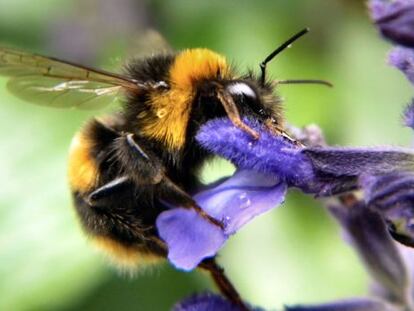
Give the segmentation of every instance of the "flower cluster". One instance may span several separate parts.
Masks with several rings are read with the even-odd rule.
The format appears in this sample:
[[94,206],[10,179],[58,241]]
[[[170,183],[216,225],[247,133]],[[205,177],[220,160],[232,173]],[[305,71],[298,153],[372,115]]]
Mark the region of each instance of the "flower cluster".
[[[204,148],[232,162],[238,168],[234,175],[195,195],[194,199],[206,213],[223,223],[224,228],[211,224],[193,210],[176,207],[162,213],[157,220],[157,226],[160,237],[167,243],[169,250],[168,259],[179,269],[192,270],[207,258],[214,257],[227,239],[253,218],[283,203],[287,191],[291,186],[316,197],[333,197],[327,207],[342,227],[352,245],[356,249],[371,275],[374,283],[372,297],[352,299],[316,306],[295,306],[285,307],[285,311],[353,311],[414,310],[414,294],[410,279],[414,273],[407,257],[413,256],[402,244],[414,247],[414,150],[409,148],[340,148],[327,146],[318,128],[292,129],[293,136],[306,146],[269,133],[266,128],[256,120],[247,119],[243,121],[260,134],[260,139],[256,141],[243,131],[233,126],[229,119],[217,119],[205,124],[198,133],[197,140]],[[380,32],[386,39],[398,45],[389,55],[389,63],[403,72],[410,82],[414,84],[414,0],[397,0],[393,1],[371,0],[369,3],[372,17]],[[193,297],[175,306],[175,311],[229,310],[239,310],[226,299],[210,294]],[[404,112],[404,123],[414,129],[414,99]],[[354,191],[363,191],[362,199]]]

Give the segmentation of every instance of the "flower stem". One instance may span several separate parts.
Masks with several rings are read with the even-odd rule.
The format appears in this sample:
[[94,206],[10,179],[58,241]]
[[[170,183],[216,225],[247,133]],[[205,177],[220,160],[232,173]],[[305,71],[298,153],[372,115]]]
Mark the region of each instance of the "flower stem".
[[225,274],[223,268],[217,264],[214,258],[210,259],[207,259],[200,263],[199,268],[206,270],[210,273],[216,285],[219,289],[222,294],[233,303],[239,307],[241,311],[248,311],[250,310],[242,300],[239,294],[235,288]]

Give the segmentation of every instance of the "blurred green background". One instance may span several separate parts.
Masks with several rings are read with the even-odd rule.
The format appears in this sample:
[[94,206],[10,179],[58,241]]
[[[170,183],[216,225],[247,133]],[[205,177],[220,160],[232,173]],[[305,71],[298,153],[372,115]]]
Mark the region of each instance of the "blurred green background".
[[[315,123],[321,126],[331,144],[356,145],[409,144],[411,133],[399,125],[402,108],[409,100],[412,90],[400,73],[386,65],[386,54],[390,46],[379,38],[369,19],[363,1],[340,0],[206,1],[174,0],[163,1],[103,0],[0,0],[0,43],[114,70],[132,46],[144,53],[156,48],[151,40],[140,42],[141,34],[147,29],[157,29],[174,48],[207,47],[226,55],[241,71],[250,68],[258,69],[259,62],[280,43],[305,26],[313,31],[270,64],[269,73],[276,78],[324,78],[336,84],[333,89],[316,86],[280,86],[279,93],[284,98],[287,120],[297,126]],[[111,268],[102,256],[89,246],[78,225],[72,208],[66,180],[67,151],[73,134],[93,114],[89,112],[55,110],[27,104],[9,95],[2,77],[0,83],[0,131],[2,135],[0,147],[0,310],[167,310],[178,300],[195,292],[214,288],[208,278],[198,272],[182,273],[166,265],[142,272],[134,279]],[[274,309],[286,304],[313,303],[366,294],[369,280],[354,251],[345,243],[338,227],[319,203],[298,193],[291,193],[283,206],[255,220],[233,237],[221,252],[219,260],[245,299],[255,304]],[[216,161],[210,164],[203,177],[208,182],[232,171],[232,167],[223,161]]]

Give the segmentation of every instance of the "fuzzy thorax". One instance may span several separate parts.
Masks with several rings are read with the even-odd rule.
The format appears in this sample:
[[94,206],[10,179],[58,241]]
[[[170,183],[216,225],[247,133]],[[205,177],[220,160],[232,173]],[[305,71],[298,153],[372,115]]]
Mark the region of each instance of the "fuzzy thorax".
[[147,120],[142,130],[145,135],[159,141],[163,141],[168,149],[173,150],[180,149],[185,143],[186,131],[190,116],[193,102],[197,93],[197,88],[199,84],[205,81],[211,81],[231,78],[231,72],[230,67],[224,57],[207,49],[189,49],[181,52],[176,56],[172,65],[169,71],[169,81],[170,89],[165,92],[154,92],[150,98],[153,110],[151,118],[140,117],[141,120]]

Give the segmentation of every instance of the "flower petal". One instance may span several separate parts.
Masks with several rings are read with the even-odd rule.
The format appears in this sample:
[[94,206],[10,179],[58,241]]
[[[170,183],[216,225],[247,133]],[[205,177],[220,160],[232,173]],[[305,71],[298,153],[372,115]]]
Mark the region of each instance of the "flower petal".
[[213,120],[207,123],[201,128],[196,137],[198,141],[203,147],[216,154],[220,155],[234,163],[239,168],[252,170],[275,176],[285,180],[289,185],[306,185],[311,182],[314,177],[312,165],[308,160],[301,152],[302,148],[296,145],[292,142],[280,136],[273,135],[268,131],[257,121],[249,119],[244,120],[245,123],[260,133],[260,140],[255,140],[242,130],[234,126],[228,118]]
[[309,306],[299,306],[285,307],[285,311],[395,311],[399,310],[384,302],[378,300],[370,299],[364,299],[360,298],[358,299],[348,300],[325,304],[321,305]]
[[222,183],[212,189],[206,190],[194,196],[199,205],[211,216],[218,220],[222,221],[225,226],[224,232],[217,226],[210,223],[193,210],[180,208],[173,208],[160,214],[157,219],[156,225],[160,236],[168,245],[168,258],[177,268],[189,271],[193,269],[204,259],[215,255],[230,235],[234,233],[254,217],[275,207],[283,202],[287,189],[287,185],[274,177],[270,177],[260,173],[244,170],[240,170]]
[[157,219],[156,224],[159,235],[168,245],[168,259],[176,268],[187,271],[193,270],[204,258],[213,257],[222,246],[227,239],[227,237],[219,227],[208,222],[192,209],[174,208],[160,214]]
[[412,149],[389,147],[367,148],[327,147],[325,148],[308,148],[303,151],[311,160],[313,165],[317,170],[328,174],[354,176],[359,176],[365,173],[374,174],[381,174],[398,171],[409,170],[414,170],[414,153]]
[[277,179],[273,176],[267,176],[257,172],[246,170],[238,170],[232,177],[213,189],[207,190],[194,196],[194,198],[207,213],[225,224],[225,233],[229,235],[233,234],[245,224],[256,216],[265,212],[281,204],[284,200],[287,189],[287,185]]

